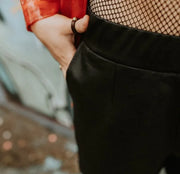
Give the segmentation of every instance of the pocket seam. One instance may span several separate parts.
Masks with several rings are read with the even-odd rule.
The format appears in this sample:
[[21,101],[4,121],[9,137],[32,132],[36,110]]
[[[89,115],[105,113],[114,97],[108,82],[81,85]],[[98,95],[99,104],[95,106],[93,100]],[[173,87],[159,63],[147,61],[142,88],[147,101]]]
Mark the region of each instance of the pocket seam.
[[75,59],[77,56],[79,50],[82,46],[82,42],[81,42],[74,55],[72,58],[72,60],[70,62],[66,72],[66,82],[68,79],[68,75],[69,77],[68,73],[69,74],[71,69],[72,69],[73,61],[74,63]]
[[132,70],[145,72],[148,73],[158,74],[167,75],[171,75],[180,76],[180,74],[175,72],[169,72],[157,71],[149,69],[146,69],[138,67],[128,65],[117,62],[116,62],[105,57],[91,49],[85,41],[85,44],[87,48],[90,52],[98,57],[103,61],[106,62],[113,64],[116,66],[120,66],[120,67]]

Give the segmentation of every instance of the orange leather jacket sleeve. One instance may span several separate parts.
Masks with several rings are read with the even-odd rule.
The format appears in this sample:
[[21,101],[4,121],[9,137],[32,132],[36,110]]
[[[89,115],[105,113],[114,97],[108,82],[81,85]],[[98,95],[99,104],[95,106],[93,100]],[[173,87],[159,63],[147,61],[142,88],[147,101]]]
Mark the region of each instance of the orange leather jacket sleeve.
[[27,28],[30,32],[31,31],[30,26],[31,25],[37,21],[47,17],[51,16],[55,14],[60,13],[66,16],[71,18],[74,17],[80,18],[84,16],[86,13],[87,4],[87,0],[20,0],[24,15],[26,23]]
[[31,25],[37,21],[42,19],[53,15],[59,13],[59,0],[20,0],[24,15],[26,23],[27,30],[30,31],[31,31],[30,26]]

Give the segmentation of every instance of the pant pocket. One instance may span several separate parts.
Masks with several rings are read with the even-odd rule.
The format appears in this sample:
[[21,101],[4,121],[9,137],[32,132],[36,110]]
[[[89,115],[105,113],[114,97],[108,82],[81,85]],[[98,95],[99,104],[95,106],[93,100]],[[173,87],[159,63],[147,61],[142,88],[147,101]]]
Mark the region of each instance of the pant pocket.
[[[170,151],[172,147],[175,140],[175,136],[177,128],[177,105],[175,101],[176,95],[176,75],[171,73],[162,73],[133,67],[119,64],[116,64],[116,76],[115,85],[113,107],[114,105],[114,113],[112,117],[113,120],[117,120],[114,123],[114,127],[119,126],[119,131],[123,132],[123,135],[125,135],[128,142],[133,145],[132,149],[136,148],[138,154],[147,154],[152,160],[150,152],[157,151],[157,159],[164,158]],[[153,141],[154,145],[151,145]]]
[[167,113],[169,109],[173,109],[174,104],[172,104],[176,95],[174,90],[176,79],[176,75],[172,73],[159,72],[138,68],[120,64],[116,64],[116,71],[115,90],[114,105],[119,111],[120,105],[122,113],[130,113],[126,114],[126,118],[130,117],[134,117],[144,115],[144,118],[148,116],[155,117],[162,112]]
[[68,79],[71,73],[71,69],[73,68],[73,65],[76,61],[77,58],[78,60],[78,56],[82,46],[82,42],[77,49],[68,67],[66,73],[66,80],[68,84]]
[[[89,49],[84,42],[82,42],[68,70],[67,79],[68,88],[74,103],[74,109],[78,108],[78,113],[82,112],[87,113],[91,113],[92,117],[90,118],[102,117],[103,114],[109,114],[112,110],[113,91],[114,81],[114,64],[98,55]],[[82,115],[81,113],[77,115]]]

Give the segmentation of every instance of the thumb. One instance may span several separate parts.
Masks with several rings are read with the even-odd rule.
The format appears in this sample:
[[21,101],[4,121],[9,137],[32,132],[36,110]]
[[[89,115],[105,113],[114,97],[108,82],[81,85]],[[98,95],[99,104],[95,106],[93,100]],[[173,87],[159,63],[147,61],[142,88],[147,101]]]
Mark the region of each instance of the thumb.
[[76,22],[75,27],[77,31],[77,32],[82,33],[86,31],[88,26],[89,21],[89,17],[90,16],[86,15],[84,17],[80,19]]

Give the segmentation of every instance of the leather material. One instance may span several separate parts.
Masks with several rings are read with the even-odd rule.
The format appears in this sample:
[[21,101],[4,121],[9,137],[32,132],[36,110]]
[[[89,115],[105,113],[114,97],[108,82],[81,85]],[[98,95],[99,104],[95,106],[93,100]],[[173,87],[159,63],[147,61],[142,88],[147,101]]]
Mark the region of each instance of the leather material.
[[20,0],[24,15],[26,23],[27,28],[30,32],[30,25],[37,21],[53,15],[59,13],[66,16],[71,18],[74,17],[80,18],[84,16],[86,13],[87,4],[87,0]]
[[179,103],[180,93],[180,52],[179,48],[180,38],[161,35],[125,27],[108,22],[90,13],[90,21],[88,29],[69,66],[67,73],[67,84],[74,103],[74,116],[75,134],[79,149],[80,168],[83,174],[150,174],[158,174],[167,158],[172,154],[178,154],[179,149],[176,147],[179,141],[180,113]]

